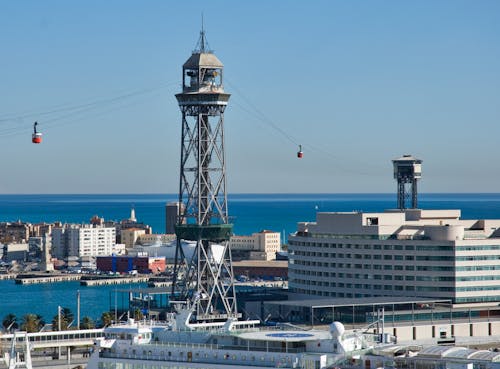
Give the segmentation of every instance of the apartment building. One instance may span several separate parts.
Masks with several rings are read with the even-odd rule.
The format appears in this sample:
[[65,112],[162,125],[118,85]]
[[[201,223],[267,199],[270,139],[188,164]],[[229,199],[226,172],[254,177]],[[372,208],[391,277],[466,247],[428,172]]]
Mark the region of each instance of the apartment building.
[[230,239],[230,244],[233,257],[256,260],[273,260],[276,258],[276,254],[281,248],[281,240],[280,233],[266,230],[254,233],[250,236],[232,236]]
[[52,229],[52,256],[61,259],[65,259],[69,257],[79,257],[109,255],[115,252],[116,238],[116,231],[114,227],[93,226],[86,224],[67,224],[62,227]]

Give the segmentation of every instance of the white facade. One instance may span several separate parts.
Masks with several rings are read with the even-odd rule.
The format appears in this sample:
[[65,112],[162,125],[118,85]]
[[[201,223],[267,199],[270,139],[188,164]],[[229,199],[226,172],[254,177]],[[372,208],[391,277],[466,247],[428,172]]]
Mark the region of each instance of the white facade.
[[429,210],[409,209],[404,211],[388,211],[380,213],[318,213],[316,222],[298,224],[298,231],[289,238],[289,288],[298,295],[338,297],[404,296],[451,299],[455,303],[471,303],[500,301],[500,220],[460,220],[460,210]]
[[136,242],[141,244],[144,245],[152,245],[165,244],[170,243],[176,239],[175,234],[143,234],[139,235]]
[[29,244],[24,242],[20,243],[11,243],[4,245],[4,253],[3,257],[6,262],[16,261],[21,262],[26,260],[29,250]]
[[114,227],[108,227],[85,225],[78,225],[73,224],[58,228],[52,229],[52,256],[61,259],[72,257],[97,256],[104,256],[113,254],[116,243],[116,231]]
[[266,260],[271,260],[275,259],[276,252],[280,250],[281,246],[281,240],[280,233],[265,230],[257,233],[254,233],[250,236],[232,236],[230,239],[230,246],[232,251],[248,251],[251,259]]

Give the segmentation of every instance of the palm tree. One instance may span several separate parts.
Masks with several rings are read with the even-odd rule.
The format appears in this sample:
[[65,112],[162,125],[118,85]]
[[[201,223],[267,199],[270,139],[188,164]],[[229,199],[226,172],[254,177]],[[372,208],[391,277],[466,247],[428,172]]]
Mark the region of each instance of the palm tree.
[[6,315],[3,320],[2,323],[2,327],[3,325],[4,329],[9,331],[12,332],[16,329],[18,328],[17,318],[16,315],[9,313],[11,314]]
[[140,309],[138,308],[134,310],[134,314],[133,315],[135,320],[139,321],[140,320],[144,319],[144,315]]
[[72,322],[74,318],[74,315],[69,308],[65,307],[62,307],[61,309],[61,313],[68,322],[68,324]]
[[23,316],[21,325],[21,329],[29,333],[37,332],[44,326],[44,322],[41,317],[40,315],[32,314],[27,314]]
[[70,324],[72,323],[74,316],[70,309],[65,307],[61,307],[63,308],[60,308],[60,313],[54,316],[52,322],[52,330],[54,331],[59,330],[59,325],[61,329],[62,330],[66,330],[68,329]]
[[91,329],[95,328],[95,323],[90,317],[86,316],[82,319],[80,326],[81,329]]
[[111,312],[104,312],[103,314],[102,312],[101,319],[102,325],[105,327],[110,325],[113,321],[114,316],[113,315]]

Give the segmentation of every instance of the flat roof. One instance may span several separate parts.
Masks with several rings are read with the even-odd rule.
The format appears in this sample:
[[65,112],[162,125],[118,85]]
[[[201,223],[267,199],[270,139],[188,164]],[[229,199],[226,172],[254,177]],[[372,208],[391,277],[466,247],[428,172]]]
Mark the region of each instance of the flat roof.
[[288,268],[288,261],[286,260],[281,260],[277,261],[273,260],[272,261],[258,260],[245,260],[241,261],[233,261],[232,264],[233,267],[263,267],[284,268]]
[[377,297],[351,298],[338,298],[316,299],[309,299],[305,300],[301,299],[288,300],[284,301],[269,301],[264,303],[268,304],[290,306],[296,306],[313,308],[330,307],[357,306],[386,305],[412,303],[451,303],[451,299],[438,299],[407,297],[395,297],[379,296]]

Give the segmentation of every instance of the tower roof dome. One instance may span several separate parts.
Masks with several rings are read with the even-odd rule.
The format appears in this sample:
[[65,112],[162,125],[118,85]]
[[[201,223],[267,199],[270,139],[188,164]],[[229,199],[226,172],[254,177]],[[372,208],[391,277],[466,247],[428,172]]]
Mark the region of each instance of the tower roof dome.
[[199,67],[212,68],[222,68],[223,66],[222,62],[212,53],[205,53],[207,52],[201,53],[196,52],[191,55],[191,57],[183,64],[183,68],[188,69],[195,69]]

